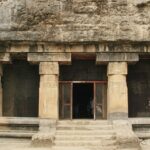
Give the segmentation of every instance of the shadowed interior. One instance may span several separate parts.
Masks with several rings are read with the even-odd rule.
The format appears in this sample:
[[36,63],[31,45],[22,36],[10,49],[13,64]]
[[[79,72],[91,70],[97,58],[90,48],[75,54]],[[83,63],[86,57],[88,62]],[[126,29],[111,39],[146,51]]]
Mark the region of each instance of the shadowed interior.
[[39,79],[39,70],[37,65],[32,65],[27,62],[23,60],[16,60],[11,64],[4,65],[3,70],[3,75],[2,82],[3,88],[3,114],[4,116],[21,117],[37,117],[38,115],[38,107]]
[[93,84],[89,83],[82,83],[78,84],[78,83],[73,85],[73,118],[76,119],[93,119],[94,115],[93,117],[93,104],[94,106],[93,101],[94,96],[93,93]]

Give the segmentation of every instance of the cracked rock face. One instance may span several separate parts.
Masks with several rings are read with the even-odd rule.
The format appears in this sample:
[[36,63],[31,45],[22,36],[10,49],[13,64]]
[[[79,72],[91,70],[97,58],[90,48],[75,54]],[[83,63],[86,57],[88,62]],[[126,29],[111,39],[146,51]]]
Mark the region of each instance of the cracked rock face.
[[[8,32],[8,31],[19,32],[19,34],[23,40],[27,40],[27,36],[34,40],[37,36],[39,41],[46,39],[58,41],[98,41],[121,40],[144,41],[148,41],[150,38],[150,0],[86,0],[31,0],[0,0],[0,14],[1,12],[0,21],[0,30]],[[9,37],[6,33],[1,33],[0,38]],[[31,32],[30,37],[28,32],[26,31]],[[20,38],[18,35],[18,41]]]

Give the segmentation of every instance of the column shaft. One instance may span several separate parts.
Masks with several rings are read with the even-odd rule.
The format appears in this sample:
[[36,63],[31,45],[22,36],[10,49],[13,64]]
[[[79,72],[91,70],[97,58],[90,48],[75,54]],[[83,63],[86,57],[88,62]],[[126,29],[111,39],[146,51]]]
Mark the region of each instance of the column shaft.
[[108,87],[107,91],[108,109],[108,118],[111,119],[121,119],[128,118],[128,95],[126,79],[127,71],[127,63],[125,62],[110,62],[108,66]]
[[39,98],[39,117],[42,118],[58,119],[58,85],[58,81],[59,67],[57,62],[43,62],[41,63],[40,64],[40,81]]

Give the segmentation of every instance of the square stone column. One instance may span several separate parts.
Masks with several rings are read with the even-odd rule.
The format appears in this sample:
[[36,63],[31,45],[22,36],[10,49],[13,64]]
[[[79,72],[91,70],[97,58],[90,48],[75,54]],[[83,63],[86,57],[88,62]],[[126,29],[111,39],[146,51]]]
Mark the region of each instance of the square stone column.
[[108,81],[107,98],[107,104],[108,102],[107,111],[108,119],[127,119],[128,117],[128,97],[127,84],[126,80],[127,70],[127,62],[110,62],[108,65],[108,69],[107,73],[108,77]]
[[2,115],[3,107],[2,109],[3,106],[3,102],[2,104],[3,100],[3,93],[2,84],[2,80],[1,80],[3,75],[3,71],[2,64],[0,64],[0,118]]
[[39,70],[40,74],[40,81],[39,98],[39,117],[45,119],[43,118],[52,119],[58,119],[58,109],[59,111],[58,104],[58,86],[59,86],[58,82],[59,66],[58,62],[42,62],[41,61]]

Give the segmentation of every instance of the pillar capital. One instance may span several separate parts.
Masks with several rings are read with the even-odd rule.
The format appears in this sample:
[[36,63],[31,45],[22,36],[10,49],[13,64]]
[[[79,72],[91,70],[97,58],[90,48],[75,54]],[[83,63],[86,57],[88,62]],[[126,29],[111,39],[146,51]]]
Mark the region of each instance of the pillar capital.
[[39,69],[39,74],[42,75],[58,75],[59,73],[59,66],[58,62],[40,62]]
[[110,62],[108,65],[107,71],[107,75],[127,75],[128,71],[127,67],[128,68],[127,62]]

